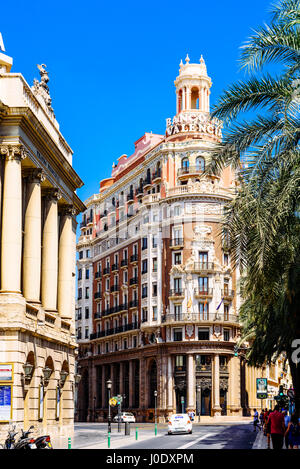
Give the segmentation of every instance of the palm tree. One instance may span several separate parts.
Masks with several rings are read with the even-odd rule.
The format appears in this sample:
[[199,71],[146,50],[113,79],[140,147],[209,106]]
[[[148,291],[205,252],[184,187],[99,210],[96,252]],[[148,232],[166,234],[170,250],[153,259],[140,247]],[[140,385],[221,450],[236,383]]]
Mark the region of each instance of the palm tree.
[[[213,151],[207,171],[217,174],[225,167],[229,165],[236,169],[239,183],[236,190],[236,196],[226,209],[223,230],[229,237],[234,262],[242,269],[242,291],[244,302],[241,308],[241,316],[244,328],[243,339],[251,339],[251,348],[248,354],[250,363],[257,366],[273,360],[281,353],[285,353],[290,365],[296,396],[296,408],[300,411],[300,364],[296,363],[293,353],[294,339],[300,339],[300,198],[300,151],[299,147],[300,131],[299,109],[300,101],[300,0],[282,0],[272,10],[271,24],[257,30],[242,47],[241,64],[249,74],[249,78],[231,85],[223,94],[213,111],[212,116],[223,119],[227,127],[222,143]],[[280,75],[272,75],[264,71],[271,63],[281,67]]]

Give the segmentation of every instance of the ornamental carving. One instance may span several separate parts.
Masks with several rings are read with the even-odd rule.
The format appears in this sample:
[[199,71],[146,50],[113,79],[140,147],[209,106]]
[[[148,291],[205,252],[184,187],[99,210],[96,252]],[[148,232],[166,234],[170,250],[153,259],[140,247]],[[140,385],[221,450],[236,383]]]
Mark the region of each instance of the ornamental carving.
[[178,391],[183,391],[186,387],[186,383],[185,379],[179,379],[175,377],[175,385],[176,389],[180,390]]
[[203,390],[207,389],[211,390],[212,388],[212,382],[211,378],[207,377],[201,377],[197,380],[197,384],[200,385],[202,391]]
[[22,175],[26,178],[27,178],[28,182],[42,182],[46,179],[44,171],[40,168],[29,168],[22,171]]
[[51,189],[46,189],[43,191],[43,195],[44,195],[46,199],[51,200],[55,200],[57,201],[61,199],[62,198],[62,194],[60,190],[56,188],[49,188]]
[[186,334],[190,339],[194,334],[194,325],[186,325]]
[[46,106],[49,111],[53,114],[54,112],[52,106],[51,107],[52,100],[50,96],[49,88],[47,84],[49,82],[49,78],[48,73],[45,68],[47,66],[44,64],[40,64],[42,65],[37,65],[37,66],[39,70],[41,79],[40,82],[36,79],[34,79],[34,83],[32,87],[31,88],[35,96],[38,98],[40,97]]
[[0,145],[0,154],[6,156],[4,157],[8,160],[17,159],[21,160],[25,159],[28,155],[28,153],[23,145]]
[[222,378],[221,377],[219,386],[221,390],[227,391],[228,389],[228,379],[226,378]]

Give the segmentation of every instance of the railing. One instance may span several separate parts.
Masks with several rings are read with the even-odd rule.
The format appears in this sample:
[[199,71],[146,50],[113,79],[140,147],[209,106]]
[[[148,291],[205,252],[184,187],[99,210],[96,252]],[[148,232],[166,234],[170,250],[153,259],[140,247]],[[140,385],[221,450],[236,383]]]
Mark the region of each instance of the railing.
[[127,324],[113,328],[108,329],[103,331],[97,332],[90,334],[90,340],[92,340],[103,337],[112,335],[133,330],[139,329],[140,325],[139,321]]
[[160,200],[160,193],[151,193],[153,194],[148,194],[144,196],[142,200],[143,204],[147,204],[157,202]]
[[103,275],[106,275],[110,273],[110,268],[109,267],[105,267],[103,270]]
[[112,285],[110,291],[113,292],[118,292],[120,288],[119,285],[115,284],[116,285]]
[[128,265],[128,259],[127,258],[122,260],[121,261],[121,267],[124,267]]
[[134,194],[135,193],[131,192],[127,194],[127,202],[135,200],[134,199]]
[[116,263],[112,265],[112,269],[110,270],[115,271],[119,269],[118,263]]
[[171,289],[169,292],[169,297],[172,296],[183,296],[184,294],[182,289]]
[[94,222],[93,221],[93,217],[91,216],[87,218],[87,224]]
[[188,174],[194,174],[203,173],[203,171],[201,167],[199,166],[187,166],[189,167],[185,167],[179,168],[177,172],[177,176],[180,176]]
[[138,187],[135,192],[136,196],[139,197],[141,195],[143,195],[144,191],[143,187]]
[[95,279],[102,277],[101,276],[101,272],[100,271],[96,271],[95,274]]
[[101,292],[99,291],[97,292],[95,292],[94,295],[94,299],[98,299],[101,298]]
[[86,220],[83,220],[80,224],[80,228],[82,228],[86,226],[87,224]]
[[210,271],[214,269],[214,263],[210,262],[194,262],[192,269],[194,271]]
[[184,243],[184,239],[182,238],[174,238],[169,240],[169,245],[173,247],[176,246],[182,246]]
[[204,372],[211,371],[212,369],[212,365],[210,364],[199,364],[201,365],[196,365],[196,372]]
[[148,292],[142,292],[142,298],[147,298],[148,296]]
[[129,302],[129,306],[130,308],[137,307],[138,307],[138,300],[132,300]]
[[224,289],[226,290],[222,290],[222,297],[226,299],[232,299],[234,296],[234,290],[230,290]]
[[194,290],[194,295],[200,296],[204,296],[204,297],[208,296],[212,296],[213,292],[213,289],[211,288],[197,288],[195,289]]
[[204,313],[198,313],[194,313],[168,314],[162,316],[162,322],[192,322],[207,321],[212,322],[214,321],[239,323],[239,318],[235,315],[224,315],[212,313],[208,314]]
[[130,285],[136,285],[138,282],[138,277],[134,277],[130,279]]
[[96,313],[94,313],[94,319],[100,319],[102,316],[102,314],[98,312]]
[[154,181],[156,179],[161,178],[161,169],[158,169],[158,170],[152,173],[152,181]]
[[138,254],[133,254],[132,256],[131,254],[130,261],[130,262],[134,262],[138,261]]
[[148,186],[152,184],[151,178],[147,177],[149,178],[145,178],[143,181],[143,187]]
[[108,213],[109,212],[105,209],[101,214],[100,212],[100,218],[106,217]]

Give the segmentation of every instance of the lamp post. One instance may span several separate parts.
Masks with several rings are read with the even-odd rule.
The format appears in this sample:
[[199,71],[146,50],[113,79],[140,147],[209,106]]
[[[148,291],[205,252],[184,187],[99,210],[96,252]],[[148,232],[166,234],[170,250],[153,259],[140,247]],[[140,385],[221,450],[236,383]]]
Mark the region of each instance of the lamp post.
[[157,435],[157,393],[158,395],[157,390],[154,391],[155,405],[155,435]]
[[107,384],[108,394],[108,431],[110,434],[111,430],[111,420],[110,403],[111,391],[112,385],[112,381],[110,380],[108,380],[106,384]]
[[200,395],[201,389],[200,385],[196,385],[197,396],[198,418],[198,422],[200,422],[201,406]]

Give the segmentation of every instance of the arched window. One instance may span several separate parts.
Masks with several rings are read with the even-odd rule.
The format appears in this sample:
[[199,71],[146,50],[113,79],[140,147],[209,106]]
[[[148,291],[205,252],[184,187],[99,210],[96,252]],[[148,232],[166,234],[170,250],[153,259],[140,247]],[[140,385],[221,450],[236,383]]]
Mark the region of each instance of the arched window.
[[192,88],[191,93],[191,109],[199,109],[199,89],[197,88]]
[[196,167],[198,171],[204,171],[205,169],[205,161],[203,157],[198,157],[196,160]]
[[187,158],[183,158],[182,161],[182,168],[186,169],[189,168],[189,159]]

